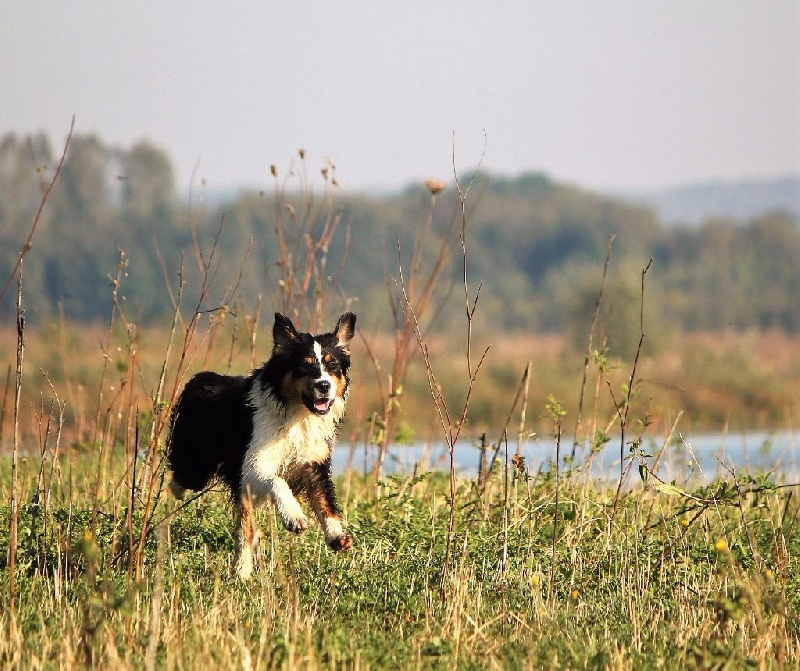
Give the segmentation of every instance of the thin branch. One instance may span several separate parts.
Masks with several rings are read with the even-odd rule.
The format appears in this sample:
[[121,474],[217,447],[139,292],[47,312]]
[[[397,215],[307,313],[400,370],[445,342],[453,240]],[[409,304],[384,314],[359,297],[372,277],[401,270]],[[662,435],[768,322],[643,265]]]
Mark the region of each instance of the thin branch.
[[589,364],[591,358],[594,333],[599,316],[602,299],[604,292],[608,268],[610,263],[613,243],[617,234],[612,234],[608,239],[606,255],[601,280],[601,284],[595,304],[591,321],[587,348],[585,356],[576,422],[571,458],[574,460],[578,443],[580,438],[581,431],[580,431],[583,409]]

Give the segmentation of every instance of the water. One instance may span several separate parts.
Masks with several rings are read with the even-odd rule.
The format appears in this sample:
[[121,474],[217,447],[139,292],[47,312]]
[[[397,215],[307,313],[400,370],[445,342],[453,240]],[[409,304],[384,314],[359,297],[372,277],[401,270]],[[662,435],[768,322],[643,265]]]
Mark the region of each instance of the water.
[[[798,462],[799,433],[784,431],[719,434],[675,435],[665,448],[664,437],[647,438],[642,445],[646,464],[664,482],[699,483],[765,473],[771,473],[775,481],[783,483],[800,483],[800,466]],[[407,475],[416,472],[449,471],[449,455],[445,445],[441,443],[390,447],[386,456],[384,473]],[[333,453],[333,471],[340,474],[349,463],[356,472],[370,472],[379,456],[375,446],[350,446],[340,441]],[[524,458],[527,472],[549,471],[557,453],[553,438],[541,437],[523,442],[520,453]],[[591,458],[591,475],[598,480],[616,482],[620,474],[620,442],[617,436]],[[474,478],[479,469],[480,451],[476,445],[464,442],[455,445],[455,469],[459,475]],[[512,459],[517,444],[509,443],[508,448],[502,446],[497,458],[503,463]],[[584,466],[589,459],[589,451],[578,446],[575,456],[576,466]],[[560,452],[562,460],[572,452],[572,439],[562,438]],[[21,450],[21,457],[39,457],[38,451]],[[627,467],[630,456],[629,445],[625,445],[623,465]],[[10,456],[10,447],[5,445],[0,454]],[[637,478],[636,459],[630,471]],[[487,461],[495,452],[491,448],[487,453]]]
[[[753,432],[730,434],[675,435],[665,448],[664,437],[644,440],[642,447],[648,467],[656,466],[656,474],[664,481],[709,481],[719,478],[732,479],[743,475],[769,472],[782,482],[800,482],[797,452],[800,436],[790,432]],[[385,473],[408,474],[430,470],[449,470],[449,455],[445,444],[421,444],[410,446],[393,446],[388,450],[385,463]],[[520,451],[529,473],[549,470],[556,454],[556,444],[553,438],[540,438],[523,443]],[[349,461],[356,471],[370,471],[378,456],[378,448],[358,446],[353,449],[339,442],[334,453],[334,470],[341,472]],[[617,436],[592,458],[591,473],[597,479],[617,480],[620,473],[620,442]],[[469,443],[458,443],[454,453],[457,474],[473,477],[478,473],[480,452],[477,446]],[[584,465],[589,459],[589,451],[578,446],[575,457],[576,465]],[[508,455],[503,445],[498,456],[502,462],[513,457],[516,444],[508,443]],[[562,439],[560,451],[562,458],[572,452],[572,439]],[[630,456],[629,445],[624,445],[624,466]],[[637,459],[633,469],[636,474]]]

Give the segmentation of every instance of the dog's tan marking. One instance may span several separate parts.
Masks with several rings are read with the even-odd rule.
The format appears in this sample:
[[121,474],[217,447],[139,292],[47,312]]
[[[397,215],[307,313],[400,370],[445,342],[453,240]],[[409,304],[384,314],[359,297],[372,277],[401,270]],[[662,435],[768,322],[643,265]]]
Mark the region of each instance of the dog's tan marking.
[[349,536],[345,533],[343,524],[339,515],[332,509],[324,492],[320,487],[309,491],[308,496],[309,502],[323,529],[328,546],[335,551],[351,549],[352,541]]

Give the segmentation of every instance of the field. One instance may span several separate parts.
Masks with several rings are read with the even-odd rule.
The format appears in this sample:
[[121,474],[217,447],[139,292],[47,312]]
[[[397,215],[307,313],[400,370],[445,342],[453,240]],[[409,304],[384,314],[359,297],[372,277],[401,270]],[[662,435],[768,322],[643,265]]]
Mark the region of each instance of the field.
[[[577,345],[560,336],[502,335],[482,321],[464,272],[465,327],[431,328],[439,301],[450,293],[440,273],[459,238],[454,228],[433,251],[422,233],[385,310],[395,318],[393,328],[370,328],[369,313],[361,313],[353,350],[353,387],[338,449],[416,442],[484,442],[491,458],[473,479],[421,469],[401,476],[345,468],[335,474],[354,549],[339,556],[328,551],[317,527],[295,539],[278,527],[269,508],[260,515],[265,535],[260,570],[248,585],[231,578],[232,514],[224,493],[214,490],[180,505],[167,494],[163,461],[169,411],[188,375],[203,368],[242,373],[266,358],[270,343],[261,303],[247,309],[232,288],[221,305],[209,298],[216,250],[195,249],[201,273],[198,303],[182,304],[183,280],[169,291],[176,307],[173,324],[136,324],[118,290],[127,264],[121,251],[107,325],[70,324],[66,319],[0,331],[0,360],[8,362],[0,415],[0,545],[3,549],[0,661],[5,668],[286,669],[543,668],[797,668],[800,664],[800,582],[797,485],[776,475],[728,471],[724,480],[665,481],[658,459],[679,430],[795,429],[800,380],[800,349],[796,338],[778,333],[654,334],[660,345],[651,353],[644,332],[644,276],[636,326],[618,323],[633,344],[628,353],[610,352],[602,344]],[[309,251],[300,261],[282,246],[277,294],[266,301],[312,328],[350,304],[328,285],[326,254],[335,227],[330,218],[320,233],[315,224],[290,249]],[[513,450],[534,434],[555,436],[557,448],[548,470],[531,470]],[[592,454],[610,442],[620,445],[620,475],[605,482],[588,477]],[[459,230],[466,267],[465,217]],[[580,458],[572,459],[573,442],[581,444]]]
[[[484,483],[457,481],[453,527],[450,535],[448,482],[440,473],[384,480],[378,490],[351,472],[338,485],[356,547],[344,556],[329,553],[317,527],[296,539],[277,527],[270,511],[261,515],[265,538],[261,569],[249,584],[240,584],[229,576],[233,542],[230,509],[223,494],[213,491],[181,508],[163,496],[154,506],[149,531],[140,545],[144,506],[142,491],[131,492],[132,464],[88,454],[58,460],[28,458],[20,465],[19,482],[21,496],[14,610],[8,610],[8,565],[4,566],[0,658],[5,668],[552,668],[788,668],[800,664],[800,543],[797,496],[765,479],[715,482],[685,494],[665,486],[616,488],[588,481],[578,472],[532,476],[522,464],[505,472],[497,464]],[[8,547],[9,507],[0,508],[2,544]],[[2,461],[2,500],[8,501],[9,461]]]
[[[449,478],[445,472],[381,478],[348,471],[338,473],[340,497],[356,546],[347,555],[330,554],[317,527],[296,539],[277,527],[270,509],[260,514],[266,540],[260,570],[248,585],[229,576],[233,545],[231,508],[222,492],[214,491],[181,506],[167,495],[162,478],[163,418],[178,367],[169,363],[163,403],[152,405],[167,335],[52,328],[28,333],[28,373],[22,377],[19,468],[13,479],[11,457],[13,378],[7,387],[3,425],[6,456],[0,463],[0,543],[4,549],[0,658],[5,668],[567,668],[791,668],[800,664],[800,508],[795,487],[769,476],[733,474],[725,480],[664,483],[650,470],[660,447],[649,434],[678,416],[650,414],[668,401],[630,401],[625,484],[589,480],[582,465],[559,459],[559,472],[529,472],[524,462],[495,462],[482,479]],[[247,339],[227,329],[206,337],[187,359],[195,369],[219,360],[245,370],[255,355]],[[572,425],[575,409],[531,396],[524,429],[557,434]],[[374,440],[374,413],[362,407],[371,391],[354,392],[350,424],[340,442]],[[568,361],[563,343],[554,340],[497,342],[498,356],[525,348],[540,362]],[[490,366],[485,373],[505,406],[484,414],[489,429],[499,433],[519,382],[510,371],[504,388]],[[773,368],[795,366],[791,348],[772,347]],[[433,414],[423,395],[403,401],[405,409]],[[606,425],[601,400],[586,416],[586,425]],[[17,505],[13,577],[10,564],[12,501]],[[372,356],[389,356],[387,345],[372,341]],[[369,391],[368,369],[362,362],[356,371]],[[595,387],[600,365],[591,366],[588,387]],[[436,364],[447,353],[433,346],[431,356]],[[577,389],[580,365],[566,379]],[[727,344],[729,358],[741,343]]]

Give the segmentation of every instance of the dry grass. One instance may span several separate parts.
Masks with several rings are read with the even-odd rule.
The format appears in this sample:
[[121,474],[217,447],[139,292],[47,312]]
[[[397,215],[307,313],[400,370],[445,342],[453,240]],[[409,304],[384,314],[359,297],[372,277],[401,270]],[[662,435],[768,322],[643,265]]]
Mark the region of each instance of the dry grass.
[[[676,340],[673,348],[657,357],[643,357],[639,367],[641,390],[638,399],[641,408],[652,414],[654,433],[667,432],[678,411],[685,411],[683,430],[708,431],[794,428],[797,416],[796,398],[800,398],[800,338],[777,333],[757,334],[691,334]],[[23,445],[38,444],[43,429],[42,419],[52,395],[51,385],[65,402],[64,446],[85,444],[93,436],[106,334],[104,327],[51,324],[28,329],[26,341],[26,369],[21,406]],[[561,400],[571,418],[575,416],[580,380],[580,358],[562,337],[489,334],[481,340],[491,343],[491,351],[472,394],[469,433],[474,438],[505,421],[517,385],[528,361],[533,361],[529,400],[531,429],[543,434],[547,429],[544,407],[550,394]],[[207,367],[220,371],[244,372],[267,357],[271,344],[267,333],[256,332],[255,357],[241,325],[233,327],[233,314],[214,317],[214,332],[200,343],[187,368],[191,372]],[[396,401],[399,410],[395,434],[425,441],[436,421],[419,352],[411,350],[408,377]],[[134,407],[149,408],[166,348],[168,329],[162,326],[136,329],[135,338],[137,373],[129,390]],[[343,436],[364,439],[368,417],[382,410],[378,384],[361,340],[352,345],[355,383],[349,410],[349,423]],[[465,356],[459,347],[453,348],[453,336],[432,335],[426,340],[431,354],[440,364],[440,380],[452,406],[459,403],[457,382],[465,366]],[[611,362],[613,367],[596,390],[596,369],[589,371],[587,407],[591,410],[597,393],[597,414],[606,421],[615,413],[606,378],[615,392],[625,381],[627,372],[622,361]],[[121,328],[113,337],[109,355],[110,371],[104,396],[111,397],[129,382],[131,339]],[[392,361],[395,344],[391,334],[366,335],[373,355],[380,361]],[[0,360],[14,361],[17,333],[9,328],[0,329]],[[5,449],[9,448],[13,379],[9,377],[4,418],[0,431]]]

